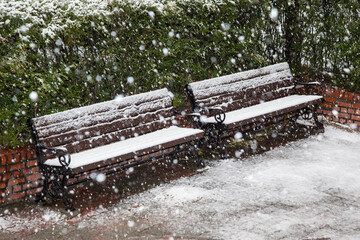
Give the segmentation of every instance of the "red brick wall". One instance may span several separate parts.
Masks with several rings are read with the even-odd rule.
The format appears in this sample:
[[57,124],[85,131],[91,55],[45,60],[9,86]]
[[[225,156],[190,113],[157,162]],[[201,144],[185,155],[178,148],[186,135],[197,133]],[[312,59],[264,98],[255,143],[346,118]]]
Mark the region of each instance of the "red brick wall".
[[37,167],[37,163],[34,150],[29,147],[19,148],[21,149],[11,150],[0,150],[0,159],[1,163],[0,168],[0,204],[9,202],[35,194],[41,191],[42,180],[42,176],[39,172],[39,168]]
[[320,106],[319,114],[324,116],[328,120],[330,121],[348,125],[353,129],[360,130],[360,93],[349,92],[343,89],[329,86],[319,88],[320,92],[324,97],[324,103]]
[[[12,150],[0,150],[0,159],[1,163],[0,168],[0,204],[6,204],[19,199],[25,198],[38,193],[41,192],[43,183],[42,176],[37,165],[36,155],[34,149],[29,146],[23,148]],[[122,162],[104,167],[98,168],[94,171],[98,173],[110,173],[115,170],[117,171],[121,170],[125,163]],[[147,159],[150,157],[160,156],[168,153],[174,150],[173,148],[169,149],[165,149],[148,155],[140,156],[136,159],[130,160],[126,162],[136,161],[140,161],[143,159]],[[74,176],[74,178],[70,178],[68,183],[73,184],[91,178],[90,172],[86,172]],[[181,145],[182,148],[188,148],[184,145]],[[182,118],[177,121],[183,121]]]

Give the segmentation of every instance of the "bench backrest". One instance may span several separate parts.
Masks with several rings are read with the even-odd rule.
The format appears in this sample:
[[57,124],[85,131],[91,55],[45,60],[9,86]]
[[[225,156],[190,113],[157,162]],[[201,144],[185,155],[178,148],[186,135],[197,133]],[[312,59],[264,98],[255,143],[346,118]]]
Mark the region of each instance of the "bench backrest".
[[167,127],[171,125],[174,114],[172,103],[172,99],[167,89],[163,89],[121,98],[110,101],[73,109],[32,119],[33,127],[37,132],[40,143],[49,147],[66,147],[70,153],[73,153],[118,141],[140,135]]
[[281,63],[262,68],[233,74],[192,83],[187,85],[186,88],[194,112],[199,107],[220,107],[225,111],[230,111],[254,105],[264,101],[268,101],[293,94],[293,79],[288,63]]

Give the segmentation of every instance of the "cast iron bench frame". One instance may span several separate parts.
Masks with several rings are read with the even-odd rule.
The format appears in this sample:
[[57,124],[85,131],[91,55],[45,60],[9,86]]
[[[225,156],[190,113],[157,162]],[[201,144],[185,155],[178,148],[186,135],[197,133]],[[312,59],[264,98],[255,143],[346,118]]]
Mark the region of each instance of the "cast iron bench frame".
[[[145,148],[131,154],[120,155],[116,158],[121,159],[114,161],[113,159],[100,161],[87,165],[84,167],[73,169],[70,166],[72,153],[65,147],[50,146],[43,145],[38,133],[38,128],[35,123],[38,118],[28,119],[28,127],[30,128],[32,140],[34,145],[39,169],[43,175],[44,185],[41,193],[36,196],[36,202],[44,201],[46,194],[53,198],[62,198],[65,205],[66,209],[71,211],[75,210],[67,195],[68,180],[79,173],[89,172],[103,166],[108,166],[112,163],[118,163],[120,160],[124,162],[129,161],[125,164],[117,167],[105,174],[109,174],[144,163],[167,157],[174,158],[181,152],[187,154],[191,153],[195,158],[198,165],[203,166],[203,162],[199,159],[198,152],[198,144],[204,133],[202,131],[192,134],[189,132],[189,136],[179,139],[173,140],[154,146]],[[140,134],[140,136],[155,132],[158,130],[170,129],[170,128],[175,120],[178,113],[172,105],[172,98],[169,93],[170,100],[165,98],[167,106],[160,107],[157,111],[161,111],[165,109],[168,116],[164,121],[164,125],[155,120],[153,124],[150,124],[146,133]],[[154,95],[167,93],[167,89],[162,89],[156,91],[130,96],[131,97],[143,95]],[[59,163],[57,166],[46,164],[46,158],[49,158],[48,154],[53,156],[51,157],[56,157]],[[129,124],[132,129],[142,124],[141,120],[139,123]],[[75,108],[60,113],[65,115],[70,112],[82,108]],[[181,128],[182,131],[191,131],[191,128]],[[156,111],[152,117],[158,118]],[[159,150],[162,154],[152,154]],[[104,145],[100,145],[90,149],[94,149]],[[41,116],[43,117],[50,116],[55,114]],[[138,136],[133,136],[129,138],[135,138]],[[96,106],[95,104],[86,107]],[[171,106],[168,105],[171,100]],[[145,114],[148,114],[145,109]],[[106,104],[106,102],[99,104]]]

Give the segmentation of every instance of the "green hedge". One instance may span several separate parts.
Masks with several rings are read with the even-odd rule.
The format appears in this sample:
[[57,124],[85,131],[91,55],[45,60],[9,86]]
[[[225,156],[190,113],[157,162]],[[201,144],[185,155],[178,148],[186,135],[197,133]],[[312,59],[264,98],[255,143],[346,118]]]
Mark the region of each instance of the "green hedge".
[[[295,74],[304,75],[314,72],[327,74],[335,84],[360,89],[359,78],[360,73],[358,52],[360,40],[358,22],[355,17],[359,15],[357,1],[340,1],[324,9],[323,1],[310,1],[311,5],[306,5],[309,1],[289,2],[280,1],[248,0],[180,0],[176,1],[158,0],[151,4],[141,4],[136,1],[98,1],[97,5],[92,5],[83,0],[50,2],[34,0],[30,1],[12,1],[0,4],[0,103],[0,147],[15,147],[25,144],[29,139],[26,119],[35,115],[42,115],[112,99],[120,94],[129,95],[164,87],[168,87],[175,95],[175,104],[180,105],[185,101],[183,89],[184,85],[189,82],[237,72],[283,61],[290,61]],[[269,14],[274,6],[280,11],[277,21],[271,20]],[[29,95],[33,90],[40,96],[37,105],[31,102]],[[287,24],[289,11],[296,13],[297,17]],[[346,35],[350,39],[341,42]],[[285,49],[289,49],[292,54],[288,55]],[[297,58],[291,58],[294,52]],[[296,11],[290,8],[297,6]],[[318,31],[323,33],[319,38]]]

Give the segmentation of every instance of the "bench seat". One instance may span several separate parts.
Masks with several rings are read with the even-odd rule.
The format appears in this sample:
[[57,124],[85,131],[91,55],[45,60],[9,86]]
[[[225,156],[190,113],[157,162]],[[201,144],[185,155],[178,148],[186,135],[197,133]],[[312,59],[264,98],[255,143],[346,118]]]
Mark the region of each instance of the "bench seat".
[[[324,128],[317,115],[317,110],[319,106],[323,101],[323,97],[316,94],[320,84],[316,82],[300,82],[294,79],[288,63],[284,62],[265,67],[190,83],[185,86],[192,110],[193,125],[204,130],[205,134],[204,140],[208,141],[208,146],[216,142],[217,148],[222,149],[220,145],[222,137],[228,137],[237,132],[255,131],[259,129],[263,129],[266,125],[282,122],[288,120],[295,122],[300,117],[306,120],[313,120],[318,132],[323,132]],[[300,96],[299,93],[305,93]]]
[[[237,110],[226,112],[226,117],[223,123],[230,128],[248,124],[253,122],[260,121],[261,119],[288,113],[289,112],[293,112],[294,110],[303,108],[307,106],[312,105],[321,104],[323,96],[309,95],[291,95],[286,97],[285,97],[262,103],[248,107]],[[217,123],[214,117],[209,117],[204,120],[204,123]]]
[[[121,161],[125,161],[129,159],[132,159],[136,156],[140,156],[179,145],[193,140],[200,139],[203,135],[203,130],[188,128],[183,128],[175,126],[170,127],[136,137],[113,143],[88,150],[77,153],[71,154],[71,161],[69,167],[72,169],[73,173],[77,173],[93,169],[101,162],[101,165],[106,165]],[[45,165],[62,167],[57,158],[55,159],[50,159],[45,162]]]
[[71,109],[64,111],[33,118],[27,121],[30,129],[39,168],[44,178],[42,192],[37,195],[36,201],[44,201],[46,195],[56,198],[62,198],[67,210],[75,209],[67,196],[68,186],[90,179],[93,174],[113,174],[124,169],[158,159],[171,158],[177,158],[180,151],[182,156],[194,155],[196,163],[202,166],[203,162],[199,160],[197,147],[204,134],[203,130],[191,128],[183,128],[179,126],[177,121],[178,113],[173,106],[173,94],[165,88],[157,90],[118,98],[108,101]]

